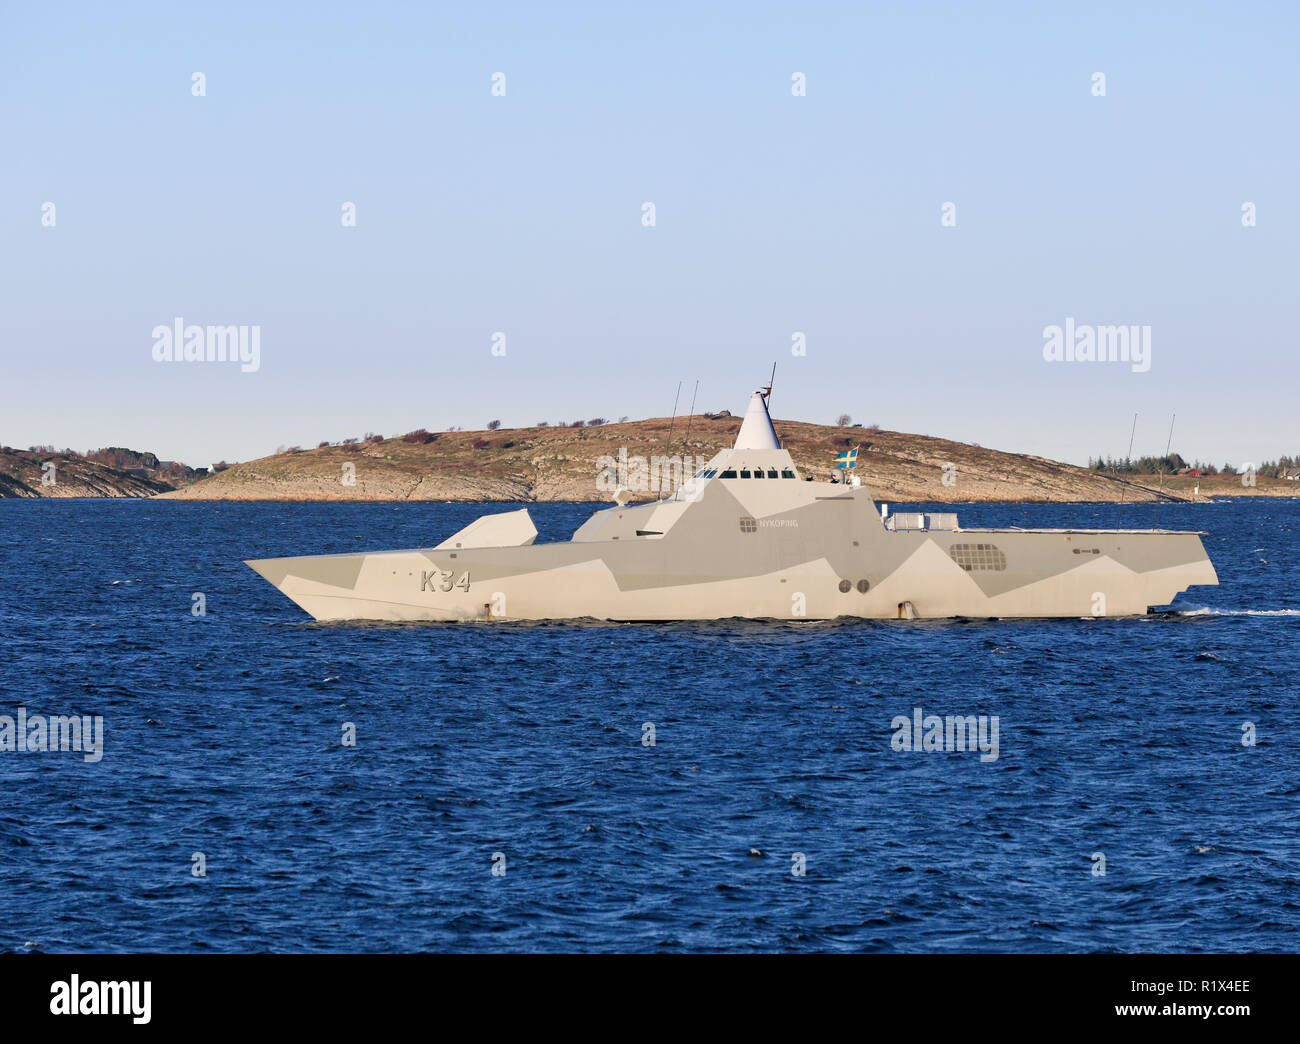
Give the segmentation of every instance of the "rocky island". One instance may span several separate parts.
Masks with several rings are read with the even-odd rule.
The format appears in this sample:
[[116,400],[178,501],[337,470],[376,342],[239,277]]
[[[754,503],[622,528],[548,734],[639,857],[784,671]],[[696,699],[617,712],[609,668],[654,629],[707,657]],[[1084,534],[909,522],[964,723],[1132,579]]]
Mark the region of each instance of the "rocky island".
[[[689,418],[655,418],[629,422],[445,432],[417,431],[389,438],[375,436],[283,452],[209,472],[128,450],[102,450],[83,455],[42,446],[23,451],[0,446],[0,497],[159,497],[164,499],[266,501],[481,501],[486,502],[607,501],[618,484],[630,486],[633,500],[658,497],[662,479],[687,470],[733,444],[741,419],[726,412]],[[1300,496],[1300,482],[1260,477],[1254,486],[1243,486],[1237,476],[1119,475],[1026,454],[1009,453],[946,439],[866,427],[776,420],[776,430],[802,472],[820,480],[829,477],[838,453],[858,447],[856,471],[878,500],[896,502],[1133,502],[1197,500],[1236,495]]]

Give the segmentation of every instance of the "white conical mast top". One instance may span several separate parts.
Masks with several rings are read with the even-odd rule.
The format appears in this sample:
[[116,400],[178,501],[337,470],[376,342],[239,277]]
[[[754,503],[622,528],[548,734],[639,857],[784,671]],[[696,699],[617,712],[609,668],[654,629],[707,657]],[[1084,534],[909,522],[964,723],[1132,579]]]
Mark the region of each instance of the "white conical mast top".
[[753,394],[733,448],[737,450],[751,449],[756,450],[780,449],[780,444],[774,429],[766,404],[764,392],[758,391]]

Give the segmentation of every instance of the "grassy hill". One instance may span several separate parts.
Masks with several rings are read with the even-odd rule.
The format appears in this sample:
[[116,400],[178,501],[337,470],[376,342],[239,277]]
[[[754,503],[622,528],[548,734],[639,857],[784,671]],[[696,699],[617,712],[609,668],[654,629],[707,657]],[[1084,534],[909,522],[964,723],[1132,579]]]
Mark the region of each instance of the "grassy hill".
[[[596,487],[597,460],[625,449],[629,457],[678,454],[707,458],[733,443],[741,422],[739,417],[695,417],[689,421],[660,418],[591,427],[548,427],[436,433],[293,451],[243,463],[162,497],[180,499],[261,500],[608,501],[611,494]],[[913,502],[1028,501],[1150,501],[1158,495],[1144,486],[1035,456],[1008,453],[922,435],[777,420],[777,431],[803,473],[828,479],[836,452],[859,444],[858,473],[879,500]],[[1166,499],[1189,499],[1192,491],[1172,491],[1166,478]],[[944,465],[952,464],[953,485],[944,485]],[[344,485],[345,465],[355,477],[355,484]]]

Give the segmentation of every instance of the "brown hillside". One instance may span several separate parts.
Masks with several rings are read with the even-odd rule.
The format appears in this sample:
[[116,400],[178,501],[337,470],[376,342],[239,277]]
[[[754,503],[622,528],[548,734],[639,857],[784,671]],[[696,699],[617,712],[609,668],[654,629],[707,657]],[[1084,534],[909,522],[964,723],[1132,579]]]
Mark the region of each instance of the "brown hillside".
[[[0,498],[96,498],[113,497],[144,498],[174,488],[174,484],[145,477],[138,477],[120,469],[88,460],[76,454],[37,452],[0,447]],[[46,473],[53,474],[53,485],[46,485],[42,480]],[[53,471],[48,473],[44,466],[47,462],[54,465]]]
[[[685,420],[662,418],[585,428],[555,427],[436,433],[426,443],[395,437],[376,443],[360,443],[284,453],[240,464],[185,488],[161,495],[171,499],[252,500],[607,501],[611,495],[596,488],[597,459],[624,450],[631,456],[680,454],[706,458],[732,445],[740,425],[739,417],[712,419],[695,416],[687,433]],[[1011,454],[927,436],[777,420],[776,429],[802,472],[823,480],[830,476],[834,455],[849,446],[862,445],[857,470],[878,500],[909,502],[1032,501],[1139,501],[1155,499],[1155,492],[1081,468],[1033,456]],[[955,464],[955,485],[943,485],[943,464]],[[355,467],[355,485],[342,485],[345,463]],[[1165,492],[1170,499],[1189,499],[1189,493]]]

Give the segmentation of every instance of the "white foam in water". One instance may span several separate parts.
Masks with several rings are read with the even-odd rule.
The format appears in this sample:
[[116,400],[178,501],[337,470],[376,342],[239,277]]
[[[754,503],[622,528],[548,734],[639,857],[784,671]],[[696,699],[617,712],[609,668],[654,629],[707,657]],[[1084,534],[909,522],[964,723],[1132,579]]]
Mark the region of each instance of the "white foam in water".
[[1192,616],[1252,616],[1275,617],[1300,616],[1300,609],[1260,610],[1237,610],[1215,609],[1204,607],[1196,610],[1179,611],[1179,615]]

